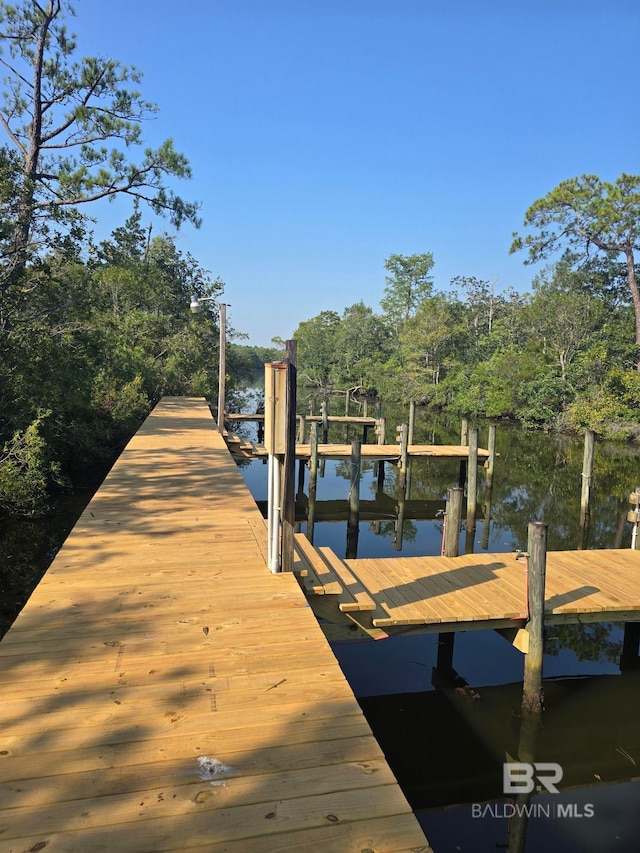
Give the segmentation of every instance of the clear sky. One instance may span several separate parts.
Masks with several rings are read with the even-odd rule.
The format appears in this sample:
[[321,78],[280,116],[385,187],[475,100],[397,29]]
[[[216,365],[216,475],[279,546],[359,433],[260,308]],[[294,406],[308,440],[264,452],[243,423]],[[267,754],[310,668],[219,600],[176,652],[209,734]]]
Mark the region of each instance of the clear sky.
[[[508,256],[512,232],[520,228],[527,207],[566,178],[590,172],[612,181],[623,172],[638,174],[639,117],[637,48],[640,34],[640,4],[634,0],[393,0],[75,0],[77,16],[69,25],[78,34],[80,53],[107,55],[143,70],[142,93],[161,107],[156,119],[145,126],[145,139],[154,146],[170,136],[190,160],[195,178],[174,187],[183,197],[202,202],[202,229],[182,228],[177,246],[225,281],[231,324],[257,345],[269,345],[272,336],[291,337],[298,323],[326,309],[338,311],[361,300],[377,311],[385,283],[384,259],[392,253],[434,252],[436,290],[447,290],[454,275],[474,276],[496,282],[496,290],[529,290],[533,270],[523,265],[523,255]],[[130,214],[129,203],[110,204],[95,234],[101,238]]]

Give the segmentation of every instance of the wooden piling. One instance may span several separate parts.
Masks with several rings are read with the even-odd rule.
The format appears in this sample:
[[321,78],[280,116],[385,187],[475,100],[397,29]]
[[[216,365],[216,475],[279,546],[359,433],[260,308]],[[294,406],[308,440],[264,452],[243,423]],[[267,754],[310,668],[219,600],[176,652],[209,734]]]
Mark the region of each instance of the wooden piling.
[[467,480],[467,531],[475,530],[477,509],[477,490],[478,468],[478,428],[474,427],[469,430],[469,450]]
[[322,429],[323,429],[323,443],[328,443],[328,409],[327,402],[325,399],[321,404]]
[[[463,459],[460,461],[459,472],[459,480],[458,484],[460,488],[464,488],[465,486],[467,475],[467,460]],[[468,420],[464,417],[461,422],[461,433],[460,446],[468,446]]]
[[357,440],[352,442],[351,463],[351,478],[349,494],[349,512],[347,526],[347,542],[346,557],[354,560],[357,556],[357,550],[359,531],[360,509],[360,489],[361,467],[361,442]]
[[488,443],[487,447],[489,455],[486,464],[486,476],[485,485],[487,490],[491,490],[493,482],[494,467],[495,463],[496,443],[496,423],[490,423],[488,430]]
[[282,513],[282,571],[292,571],[294,558],[295,494],[295,454],[297,419],[296,415],[297,361],[297,340],[287,340],[286,344],[287,358],[286,422],[285,448],[283,468]]
[[309,482],[309,489],[315,493],[317,486],[318,462],[318,422],[313,420],[310,424],[310,460],[309,469],[310,473]]
[[528,651],[525,657],[522,705],[523,712],[538,713],[542,711],[542,679],[544,640],[544,605],[548,525],[543,522],[530,522],[528,526],[528,570],[527,577],[528,619],[526,627],[529,642]]
[[639,657],[640,647],[640,622],[629,622],[624,624],[624,629],[622,653],[620,659],[620,667],[621,671],[625,671],[640,668],[640,661]]
[[409,446],[414,443],[415,416],[415,401],[411,400],[409,407],[408,433],[407,442]]
[[399,471],[400,472],[399,481],[401,490],[405,491],[407,482],[408,458],[408,424],[404,423],[398,427],[400,452]]
[[440,674],[445,676],[449,676],[453,670],[453,659],[455,640],[455,632],[438,633],[437,658],[436,667]]
[[585,433],[583,462],[582,479],[581,500],[580,523],[581,528],[585,528],[588,524],[589,518],[589,513],[590,497],[593,474],[594,452],[594,446],[595,440],[594,431],[588,429]]
[[301,414],[302,415],[298,415],[298,441],[300,444],[304,444],[306,428],[306,416]]
[[443,556],[450,557],[458,556],[459,552],[459,534],[462,516],[463,490],[459,487],[454,487],[448,490],[445,516],[445,520],[443,540]]
[[225,400],[226,370],[226,308],[228,306],[224,303],[218,303],[219,315],[219,371],[217,420],[218,430],[222,435],[224,431]]

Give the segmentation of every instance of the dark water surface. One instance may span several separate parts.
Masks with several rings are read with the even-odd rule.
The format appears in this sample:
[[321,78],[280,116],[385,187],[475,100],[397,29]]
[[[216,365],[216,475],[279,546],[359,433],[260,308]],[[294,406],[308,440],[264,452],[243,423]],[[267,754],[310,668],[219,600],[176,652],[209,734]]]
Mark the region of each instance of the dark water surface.
[[[518,756],[523,656],[492,630],[456,633],[453,663],[456,679],[438,677],[438,635],[410,634],[380,641],[336,642],[332,647],[399,781],[436,853],[501,851],[519,827],[509,808],[514,801],[503,794],[503,766],[506,756]],[[624,626],[597,624],[549,628],[544,662],[545,710],[535,746],[535,762],[556,762],[564,771],[559,793],[533,792],[524,829],[527,852],[640,851],[640,676],[637,670],[619,668]],[[498,426],[496,468],[490,506],[484,505],[484,475],[479,475],[479,518],[473,542],[474,551],[505,552],[526,549],[529,520],[549,522],[549,550],[630,547],[629,494],[640,480],[640,451],[624,446],[596,444],[590,523],[586,535],[579,526],[583,441],[569,438]],[[391,512],[387,518],[361,520],[357,556],[439,555],[442,541],[441,519],[405,519],[401,532]],[[459,480],[459,461],[413,460],[409,501],[435,506]],[[351,474],[349,462],[327,461],[317,489],[316,518],[324,502],[347,499]],[[339,556],[346,556],[346,520],[315,521],[313,544],[330,546]],[[417,421],[415,442],[460,443],[459,426]],[[258,461],[242,465],[243,476],[258,503],[267,500],[266,466]],[[378,486],[373,463],[363,463],[361,501],[374,500]],[[397,491],[395,467],[387,466],[382,504],[392,508]],[[360,436],[354,428],[332,427],[331,441],[349,441]],[[299,502],[300,529],[305,532],[304,499]],[[480,446],[486,447],[487,427],[480,431]],[[460,553],[471,544],[462,531]]]
[[[518,752],[523,656],[493,631],[456,633],[453,662],[458,682],[437,671],[438,635],[408,634],[387,640],[333,643],[334,651],[436,853],[502,851],[518,822],[504,807],[514,801],[503,795],[503,761]],[[545,641],[545,713],[536,744],[535,761],[560,763],[564,774],[558,794],[533,793],[526,831],[526,852],[640,851],[640,678],[633,668],[621,672],[622,626],[596,624],[551,628]],[[483,474],[479,479],[479,518],[473,542],[473,551],[504,552],[526,549],[528,521],[549,522],[549,549],[630,547],[631,526],[626,520],[629,493],[640,483],[640,449],[597,443],[590,523],[586,538],[579,525],[583,443],[579,440],[498,426],[498,456],[490,507],[485,503]],[[46,520],[0,519],[0,635],[7,630],[98,485],[99,478],[83,491],[59,500]],[[361,520],[357,556],[439,555],[443,526],[441,518],[406,518],[400,531],[393,511],[397,492],[395,466],[386,466],[384,516]],[[413,508],[442,506],[448,488],[458,484],[459,462],[428,459],[412,463],[410,500]],[[317,489],[317,503],[346,500],[349,488],[350,462],[327,461]],[[415,443],[460,443],[459,422],[428,421],[420,415],[416,425]],[[346,554],[346,520],[315,520],[313,544],[330,546],[340,557]],[[258,461],[241,463],[242,473],[256,501],[267,501],[267,467]],[[373,464],[363,463],[361,500],[375,500],[378,486]],[[361,437],[359,432],[332,426],[330,440],[342,442]],[[300,529],[305,532],[304,499],[300,499]],[[487,446],[487,429],[481,425],[479,446]],[[461,553],[470,544],[463,530],[460,541]],[[394,423],[387,424],[387,441],[392,441]]]

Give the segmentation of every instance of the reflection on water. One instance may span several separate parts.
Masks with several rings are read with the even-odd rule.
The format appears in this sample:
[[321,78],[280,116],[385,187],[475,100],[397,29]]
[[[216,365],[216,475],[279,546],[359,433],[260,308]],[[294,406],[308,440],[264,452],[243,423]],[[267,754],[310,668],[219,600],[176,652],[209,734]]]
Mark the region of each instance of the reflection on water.
[[[545,710],[541,728],[528,743],[536,762],[560,763],[564,775],[558,794],[538,793],[506,797],[503,791],[503,764],[507,756],[525,761],[526,748],[520,737],[523,660],[521,654],[493,631],[456,633],[452,672],[437,675],[438,635],[408,634],[380,642],[334,643],[335,652],[396,775],[436,852],[461,851],[626,851],[640,850],[640,679],[636,671],[620,671],[623,625],[598,624],[553,626],[547,634],[544,667]],[[580,530],[580,500],[583,445],[580,440],[498,427],[496,473],[488,505],[480,472],[474,551],[504,552],[526,547],[528,521],[541,519],[549,523],[549,549],[630,547],[631,526],[626,521],[629,494],[636,485],[640,450],[597,444],[589,529]],[[386,465],[383,493],[373,463],[363,463],[361,493],[362,514],[358,544],[358,557],[440,554],[442,539],[441,510],[448,488],[459,484],[460,466],[456,460],[417,459],[412,462],[411,487],[403,506],[399,497],[395,466]],[[350,477],[350,462],[327,461],[317,487],[313,542],[331,547],[340,557],[346,554],[346,501]],[[415,443],[460,443],[459,425],[417,421]],[[266,500],[266,473],[260,461],[243,466],[243,474],[257,501]],[[353,428],[332,427],[331,440],[345,442],[359,437]],[[299,495],[297,512],[301,530],[305,532],[306,496]],[[529,806],[522,819],[508,811],[509,805]],[[461,531],[460,553],[470,545]],[[480,447],[486,446],[486,430],[480,429]]]
[[[502,764],[506,754],[517,756],[519,745],[519,711],[523,664],[521,654],[493,631],[456,633],[451,679],[433,677],[438,658],[438,635],[407,634],[386,641],[334,644],[335,652],[436,852],[504,850],[513,821],[498,810],[474,816],[473,804],[498,805],[513,802],[502,795]],[[625,851],[640,850],[640,731],[637,726],[640,686],[636,672],[619,673],[623,634],[620,626],[592,624],[550,628],[544,663],[546,708],[536,744],[536,760],[561,763],[565,775],[558,794],[533,794],[529,803],[572,805],[574,817],[530,817],[526,824],[526,851]],[[583,442],[499,426],[497,437],[498,458],[489,508],[485,501],[482,472],[479,479],[479,509],[474,549],[500,553],[526,547],[528,521],[547,520],[551,550],[574,549],[581,544],[580,495]],[[443,520],[438,516],[448,488],[458,484],[461,469],[457,461],[426,459],[413,461],[410,490],[401,519],[395,466],[386,464],[382,496],[373,463],[363,463],[361,491],[363,511],[358,544],[358,557],[409,555],[440,554]],[[0,635],[8,627],[91,495],[91,491],[60,504],[47,521],[6,520],[2,530],[0,586],[4,610],[0,615]],[[591,548],[629,547],[628,496],[638,482],[640,449],[598,444],[596,448],[591,517],[585,545]],[[327,461],[318,483],[314,544],[328,546],[343,557],[347,542],[345,509],[350,477],[350,463]],[[417,419],[415,443],[460,443],[459,423]],[[267,500],[266,464],[243,462],[240,468],[256,500]],[[353,428],[332,427],[331,440],[344,442],[360,437]],[[299,498],[300,528],[304,531],[305,497]],[[395,435],[395,422],[389,417],[386,436]],[[594,809],[594,817],[579,816],[590,803]],[[486,428],[480,427],[480,446],[486,446]],[[460,540],[461,552],[466,544],[463,530]],[[241,427],[251,437],[251,425]]]

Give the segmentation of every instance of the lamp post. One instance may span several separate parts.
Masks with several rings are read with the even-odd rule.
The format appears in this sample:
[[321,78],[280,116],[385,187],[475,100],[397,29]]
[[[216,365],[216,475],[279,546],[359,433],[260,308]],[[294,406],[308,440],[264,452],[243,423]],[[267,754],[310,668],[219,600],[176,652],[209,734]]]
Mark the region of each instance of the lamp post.
[[201,302],[212,301],[217,305],[219,312],[219,375],[218,398],[218,416],[217,420],[218,430],[222,435],[224,428],[225,394],[226,364],[226,310],[227,304],[220,302],[213,297],[199,297],[195,294],[191,295],[190,309],[193,314],[201,313],[202,307]]

